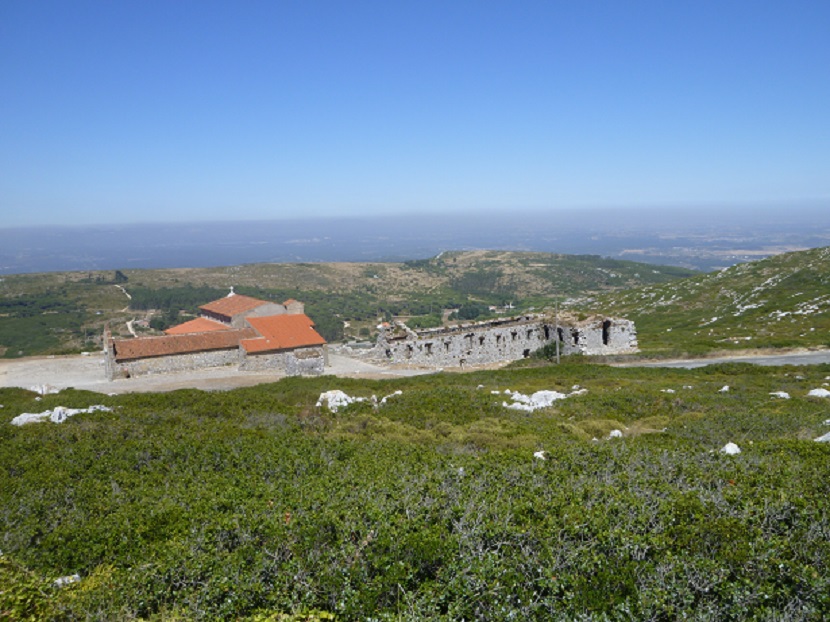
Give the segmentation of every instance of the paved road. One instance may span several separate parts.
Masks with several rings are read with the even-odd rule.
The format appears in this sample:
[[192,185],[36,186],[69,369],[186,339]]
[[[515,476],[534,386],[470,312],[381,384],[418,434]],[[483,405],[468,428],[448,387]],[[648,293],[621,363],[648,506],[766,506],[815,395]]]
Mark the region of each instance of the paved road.
[[790,365],[812,365],[826,363],[830,363],[830,349],[821,351],[801,351],[778,354],[746,355],[711,358],[672,360],[640,361],[615,364],[615,366],[626,367],[640,366],[645,367],[660,367],[683,368],[691,369],[716,364],[741,362],[767,366]]

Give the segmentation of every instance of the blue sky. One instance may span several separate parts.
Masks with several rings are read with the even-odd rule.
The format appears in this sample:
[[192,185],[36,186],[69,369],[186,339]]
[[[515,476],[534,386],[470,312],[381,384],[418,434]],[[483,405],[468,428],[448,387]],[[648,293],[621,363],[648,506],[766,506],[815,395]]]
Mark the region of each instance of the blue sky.
[[830,200],[830,2],[641,1],[457,2],[276,1],[260,2],[55,2],[11,0],[0,3],[0,226],[315,217],[505,209],[781,203]]

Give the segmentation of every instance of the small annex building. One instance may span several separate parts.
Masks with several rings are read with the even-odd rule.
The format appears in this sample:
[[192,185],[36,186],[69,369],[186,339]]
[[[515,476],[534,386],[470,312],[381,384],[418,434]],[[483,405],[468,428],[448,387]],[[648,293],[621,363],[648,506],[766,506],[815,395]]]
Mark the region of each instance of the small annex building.
[[229,366],[235,366],[241,371],[272,371],[287,375],[321,375],[327,363],[326,340],[314,329],[314,323],[304,312],[304,304],[292,299],[281,304],[234,293],[232,288],[228,296],[201,306],[199,317],[167,329],[164,336],[140,337],[129,339],[116,339],[105,333],[107,377],[111,379],[152,374],[171,373]]

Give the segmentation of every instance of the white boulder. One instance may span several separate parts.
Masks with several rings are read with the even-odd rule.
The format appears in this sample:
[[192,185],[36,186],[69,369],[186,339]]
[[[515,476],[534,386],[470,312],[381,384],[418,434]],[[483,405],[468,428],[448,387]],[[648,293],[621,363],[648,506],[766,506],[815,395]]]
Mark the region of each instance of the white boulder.
[[550,390],[543,390],[536,392],[529,396],[518,392],[513,392],[510,396],[513,401],[509,403],[505,401],[502,403],[503,407],[511,409],[529,412],[542,408],[551,406],[555,401],[563,399],[575,394],[582,394],[584,390],[576,391],[570,394],[566,394]]
[[96,405],[83,409],[75,409],[58,406],[53,410],[49,410],[39,413],[23,413],[12,419],[11,425],[21,426],[30,423],[42,422],[48,420],[54,423],[61,423],[70,417],[79,414],[88,414],[101,411],[110,413],[111,409],[102,405]]
[[75,583],[80,582],[81,578],[79,574],[69,575],[60,577],[56,579],[53,583],[54,586],[59,588]]
[[352,397],[340,390],[330,390],[321,394],[316,404],[318,408],[324,405],[332,412],[335,413],[341,408],[343,408],[353,403],[366,401],[368,398],[358,397]]
[[741,453],[740,449],[735,443],[729,442],[721,448],[720,452],[729,455],[736,455]]

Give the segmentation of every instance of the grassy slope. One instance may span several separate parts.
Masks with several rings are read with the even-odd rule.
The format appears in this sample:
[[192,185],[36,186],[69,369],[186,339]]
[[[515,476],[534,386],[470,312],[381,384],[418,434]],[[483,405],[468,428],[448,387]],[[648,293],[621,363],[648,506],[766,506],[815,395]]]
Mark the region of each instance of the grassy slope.
[[[805,395],[828,381],[830,366],[795,369],[728,365],[696,370],[620,369],[576,364],[380,381],[299,379],[224,393],[182,391],[161,395],[102,396],[70,391],[35,402],[33,393],[0,389],[0,473],[0,532],[3,536],[1,608],[63,618],[234,619],[266,611],[329,610],[347,619],[603,619],[820,620],[830,607],[830,447],[810,440],[827,431],[827,401]],[[588,391],[531,414],[502,408],[503,390],[569,389],[578,383]],[[39,424],[18,428],[6,424],[16,414],[62,405],[84,407],[103,400],[116,411],[78,416],[61,425]],[[403,391],[376,412],[367,402],[335,414],[314,407],[319,393],[335,387],[361,397]],[[48,580],[78,571],[84,579],[78,586],[57,591]],[[744,453],[728,457],[716,451],[728,441],[739,443]],[[2,594],[31,595],[24,608]],[[623,430],[624,439],[606,440],[611,429]],[[788,391],[790,400],[771,397],[772,391]],[[537,449],[548,452],[545,462],[531,457]]]
[[641,347],[645,352],[659,354],[703,353],[715,350],[729,350],[751,348],[812,347],[830,346],[830,247],[779,255],[755,262],[740,264],[721,271],[664,284],[655,285],[600,297],[595,303],[598,308],[634,319],[637,325]]

